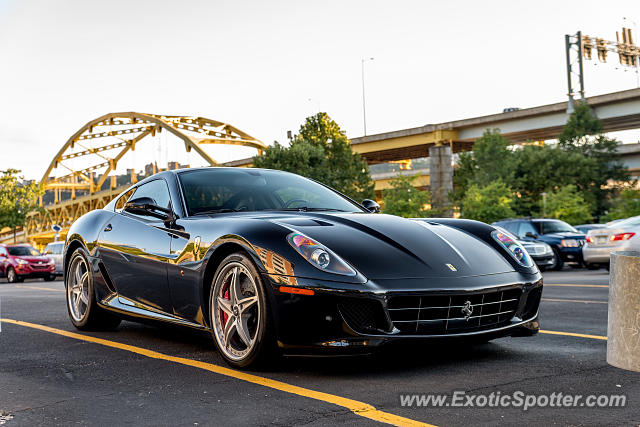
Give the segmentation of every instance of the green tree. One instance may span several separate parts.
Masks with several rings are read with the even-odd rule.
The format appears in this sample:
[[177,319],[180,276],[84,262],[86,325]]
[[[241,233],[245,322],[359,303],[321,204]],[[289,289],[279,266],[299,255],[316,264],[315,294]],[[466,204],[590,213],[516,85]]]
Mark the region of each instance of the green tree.
[[344,132],[326,113],[319,113],[314,116],[308,117],[288,148],[277,143],[266,149],[263,155],[254,157],[254,163],[256,167],[276,169],[292,172],[317,180],[359,201],[366,198],[374,198],[374,184],[370,176],[367,163],[359,154],[352,151],[350,143]]
[[619,183],[629,180],[629,175],[623,164],[617,151],[619,142],[615,139],[602,135],[603,127],[602,123],[585,102],[578,104],[568,120],[558,140],[558,147],[566,152],[583,156],[590,162],[574,174],[575,178],[574,182],[577,188],[593,207],[593,214],[598,217],[604,214],[608,209],[611,198],[619,189],[619,185],[610,185],[610,183]]
[[25,182],[23,177],[18,175],[21,171],[14,169],[9,169],[0,172],[0,228],[9,227],[13,229],[14,235],[14,243],[16,240],[16,228],[23,226],[29,213],[40,209],[38,205],[38,197],[43,194],[40,186],[33,182]]
[[632,188],[626,188],[621,191],[618,197],[613,200],[611,209],[603,218],[604,221],[610,221],[618,219],[628,218],[628,217],[640,215],[640,190]]
[[514,175],[514,152],[509,148],[510,142],[500,134],[500,129],[491,129],[486,129],[483,135],[474,142],[473,151],[460,153],[458,164],[454,176],[454,199],[459,203],[464,199],[465,193],[471,184],[476,184],[480,186],[485,186],[498,179],[510,183]]
[[591,222],[593,218],[591,214],[591,207],[585,200],[575,186],[570,184],[559,188],[549,194],[546,199],[546,206],[544,209],[548,217],[556,218],[572,224],[579,224]]
[[391,188],[383,190],[383,213],[405,217],[424,217],[429,216],[430,211],[424,207],[430,203],[430,193],[416,188],[413,183],[418,176],[406,176],[399,174],[390,182]]
[[514,212],[511,206],[513,202],[512,191],[502,180],[498,179],[485,186],[473,184],[467,189],[463,201],[462,217],[489,223],[502,219],[514,216]]

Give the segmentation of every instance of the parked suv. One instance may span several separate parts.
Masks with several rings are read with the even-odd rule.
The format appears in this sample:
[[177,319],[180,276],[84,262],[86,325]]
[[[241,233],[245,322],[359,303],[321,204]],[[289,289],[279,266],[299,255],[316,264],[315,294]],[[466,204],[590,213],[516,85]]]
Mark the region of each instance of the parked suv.
[[18,245],[0,245],[0,274],[5,277],[11,283],[22,281],[26,278],[42,278],[46,281],[50,281],[55,280],[55,263],[51,258],[44,256],[32,246],[24,244]]
[[577,267],[583,264],[582,248],[585,242],[585,234],[581,233],[566,222],[556,219],[530,218],[524,218],[520,219],[514,219],[502,220],[492,224],[503,227],[523,240],[538,240],[549,244],[552,248],[556,258],[556,262],[554,266],[549,268],[556,270],[561,270],[565,262],[570,262]]
[[63,275],[63,258],[64,242],[62,241],[60,242],[54,242],[47,244],[43,252],[44,255],[54,260],[55,264],[55,275]]

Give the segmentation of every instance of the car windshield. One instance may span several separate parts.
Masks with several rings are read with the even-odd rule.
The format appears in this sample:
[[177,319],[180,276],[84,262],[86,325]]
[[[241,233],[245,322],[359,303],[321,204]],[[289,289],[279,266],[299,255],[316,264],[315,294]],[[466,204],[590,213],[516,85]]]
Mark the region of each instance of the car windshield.
[[41,255],[39,251],[38,251],[34,248],[30,246],[8,246],[7,249],[10,255],[15,256],[37,256]]
[[291,173],[273,170],[212,168],[182,172],[179,176],[189,215],[209,213],[278,210],[318,210],[352,212],[365,212],[358,205],[326,187],[313,181]]
[[640,216],[634,216],[636,217],[632,217],[616,222],[610,226],[613,228],[617,228],[632,227],[640,225]]
[[578,232],[574,227],[563,221],[557,220],[552,221],[534,221],[534,224],[539,231],[539,234],[546,234],[562,232]]

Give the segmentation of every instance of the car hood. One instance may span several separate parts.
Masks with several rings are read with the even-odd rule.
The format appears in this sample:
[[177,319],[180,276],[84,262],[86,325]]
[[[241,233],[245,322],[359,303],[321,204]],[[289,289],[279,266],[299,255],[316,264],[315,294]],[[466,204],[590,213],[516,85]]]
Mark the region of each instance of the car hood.
[[422,220],[412,220],[384,214],[320,214],[290,217],[270,218],[269,220],[290,230],[300,232],[325,245],[370,279],[402,278],[461,277],[502,273],[514,271],[510,263],[505,260],[504,256],[488,244],[472,235],[459,229]]

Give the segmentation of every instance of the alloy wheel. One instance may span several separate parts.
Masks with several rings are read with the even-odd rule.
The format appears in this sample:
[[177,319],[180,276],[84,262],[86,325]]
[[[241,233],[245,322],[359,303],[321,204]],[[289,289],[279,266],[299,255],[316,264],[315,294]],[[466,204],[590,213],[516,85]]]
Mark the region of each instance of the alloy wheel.
[[230,360],[243,360],[252,350],[256,344],[258,332],[260,328],[261,316],[261,306],[257,286],[251,273],[241,262],[231,262],[225,266],[218,276],[214,287],[211,310],[213,323],[214,334],[220,348]]
[[7,279],[9,283],[14,283],[17,281],[17,277],[14,269],[12,268],[10,268],[7,273]]
[[86,262],[82,256],[76,256],[69,269],[70,276],[67,286],[67,294],[70,314],[76,322],[80,322],[84,319],[89,307],[89,270]]

